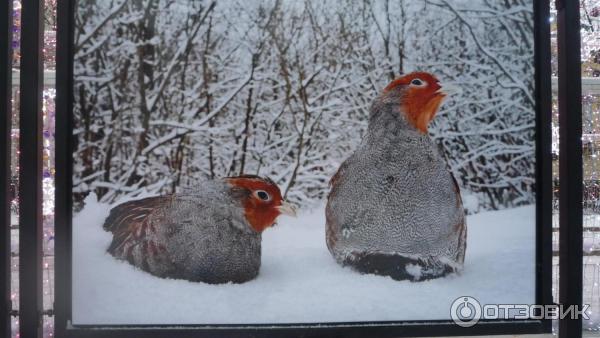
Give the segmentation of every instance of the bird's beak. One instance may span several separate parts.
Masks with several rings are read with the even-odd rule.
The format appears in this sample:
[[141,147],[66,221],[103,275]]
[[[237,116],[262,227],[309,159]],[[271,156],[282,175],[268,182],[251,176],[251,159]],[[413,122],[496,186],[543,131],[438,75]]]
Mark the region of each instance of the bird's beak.
[[294,206],[289,203],[284,201],[281,205],[276,207],[280,213],[286,215],[294,217],[296,217],[296,210]]
[[454,95],[462,93],[462,89],[459,87],[455,85],[448,83],[441,83],[441,82],[438,84],[442,87],[435,92],[446,96]]

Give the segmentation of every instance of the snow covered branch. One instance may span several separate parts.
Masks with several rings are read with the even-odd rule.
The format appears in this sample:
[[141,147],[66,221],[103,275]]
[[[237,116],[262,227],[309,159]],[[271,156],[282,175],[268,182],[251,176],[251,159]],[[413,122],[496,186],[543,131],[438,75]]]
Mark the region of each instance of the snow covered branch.
[[535,201],[535,119],[533,93],[532,7],[528,1],[502,2],[480,0],[458,3],[446,0],[384,0],[328,2],[308,1],[249,2],[241,0],[218,2],[207,0],[185,2],[164,0],[120,1],[109,2],[79,3],[76,24],[78,50],[74,59],[76,144],[74,179],[76,204],[92,191],[105,203],[142,193],[169,193],[200,182],[205,178],[247,173],[269,176],[278,183],[289,200],[307,206],[327,196],[327,183],[344,159],[357,147],[365,129],[371,102],[387,83],[400,74],[415,70],[431,71],[442,80],[462,86],[463,94],[447,99],[429,129],[466,194],[475,194],[482,208],[496,209]]

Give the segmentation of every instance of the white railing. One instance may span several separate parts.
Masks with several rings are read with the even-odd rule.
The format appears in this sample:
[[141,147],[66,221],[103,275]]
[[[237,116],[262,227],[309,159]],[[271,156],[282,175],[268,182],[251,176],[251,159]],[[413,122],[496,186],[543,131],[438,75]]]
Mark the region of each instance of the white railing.
[[[582,77],[582,95],[600,95],[600,77]],[[552,77],[552,91],[556,94],[558,90],[558,77]]]
[[[588,95],[593,94],[600,95],[600,77],[582,77],[582,91],[584,95]],[[44,71],[44,86],[51,87],[55,85],[55,71]],[[12,86],[18,86],[20,82],[20,72],[17,70],[13,70],[12,75]],[[558,77],[552,77],[552,89],[555,94],[558,89]]]
[[[44,71],[44,86],[47,87],[54,87],[55,85],[55,71],[53,70],[48,70]],[[12,75],[12,86],[15,87],[20,85],[20,71],[18,70],[14,70],[13,68]]]

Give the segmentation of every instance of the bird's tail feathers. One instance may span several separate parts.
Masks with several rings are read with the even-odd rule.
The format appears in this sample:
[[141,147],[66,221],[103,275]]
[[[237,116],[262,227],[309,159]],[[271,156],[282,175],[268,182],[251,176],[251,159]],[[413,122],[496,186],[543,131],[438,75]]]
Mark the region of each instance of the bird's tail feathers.
[[446,257],[417,257],[413,255],[406,255],[395,253],[371,252],[353,252],[338,259],[342,265],[349,266],[362,273],[374,274],[388,276],[395,280],[423,281],[441,277],[458,272],[462,270],[462,265]]

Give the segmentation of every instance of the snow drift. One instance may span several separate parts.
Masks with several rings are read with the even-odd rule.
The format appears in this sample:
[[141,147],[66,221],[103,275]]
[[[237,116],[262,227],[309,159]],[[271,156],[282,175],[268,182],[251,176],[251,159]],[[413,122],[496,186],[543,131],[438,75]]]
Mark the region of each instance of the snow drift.
[[213,285],[157,278],[111,256],[105,252],[112,235],[102,230],[102,224],[110,209],[110,205],[98,203],[92,196],[87,197],[84,209],[73,218],[73,324],[208,324],[342,322],[355,321],[423,320],[450,319],[450,304],[460,296],[473,296],[483,304],[502,303],[531,304],[535,302],[535,208],[531,206],[499,211],[482,213],[468,217],[468,240],[465,268],[462,274],[424,282],[395,281],[388,277],[360,274],[336,264],[325,246],[324,219],[324,207],[304,211],[295,219],[282,217],[279,224],[263,233],[262,267],[259,276],[255,280],[242,284]]

